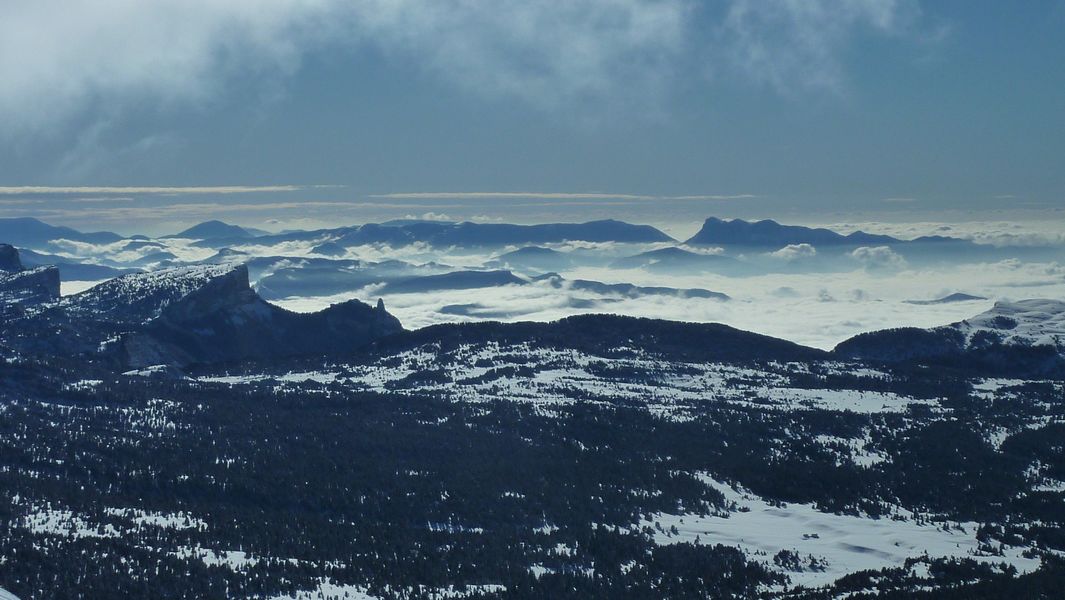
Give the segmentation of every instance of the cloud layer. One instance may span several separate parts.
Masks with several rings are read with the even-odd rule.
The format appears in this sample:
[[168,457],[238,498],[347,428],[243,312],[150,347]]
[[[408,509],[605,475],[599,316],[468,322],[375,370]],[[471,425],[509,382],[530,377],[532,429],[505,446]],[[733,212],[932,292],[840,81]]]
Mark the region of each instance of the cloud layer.
[[608,94],[623,80],[640,89],[653,89],[652,81],[665,77],[684,44],[685,18],[691,8],[686,0],[577,0],[561,3],[538,0],[431,0],[159,0],[151,2],[132,0],[70,1],[59,10],[47,3],[16,0],[0,7],[0,113],[19,117],[6,120],[5,130],[38,131],[89,112],[112,113],[137,102],[137,108],[208,103],[234,79],[245,76],[282,77],[296,71],[306,53],[325,47],[371,46],[388,55],[412,59],[430,72],[469,90],[515,96],[537,103],[553,103]]
[[378,55],[415,65],[420,70],[476,94],[501,95],[546,108],[593,102],[598,110],[610,104],[652,101],[672,84],[706,70],[703,63],[732,61],[757,79],[779,87],[836,85],[841,78],[837,55],[855,27],[867,27],[884,33],[899,29],[910,4],[902,0],[770,1],[731,0],[723,12],[691,0],[278,0],[108,0],[64,2],[62,10],[49,3],[14,0],[0,7],[0,113],[7,115],[0,134],[39,133],[80,118],[107,119],[126,110],[155,111],[186,105],[206,106],[238,81],[278,80],[297,71],[308,53],[323,49],[371,49]]
[[899,34],[920,14],[915,0],[734,0],[723,23],[729,50],[736,64],[752,77],[785,93],[814,89],[839,90],[843,82],[842,49],[856,32],[863,29],[883,34]]

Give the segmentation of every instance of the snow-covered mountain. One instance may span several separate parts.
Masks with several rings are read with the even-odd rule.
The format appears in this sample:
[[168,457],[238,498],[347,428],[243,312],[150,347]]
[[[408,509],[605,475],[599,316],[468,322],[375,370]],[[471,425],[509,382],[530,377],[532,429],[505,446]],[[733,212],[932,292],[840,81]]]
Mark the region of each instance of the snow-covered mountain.
[[1023,346],[1051,346],[1065,353],[1065,301],[1046,299],[1030,299],[1013,302],[997,302],[993,308],[972,318],[947,326],[965,334],[967,347],[978,347],[991,339],[998,343]]
[[61,304],[65,312],[75,317],[125,323],[144,323],[159,316],[166,307],[186,297],[193,292],[206,288],[222,288],[240,267],[211,265],[204,265],[166,269],[144,273],[127,274],[107,281],[81,293],[64,299]]
[[1065,375],[1065,302],[1047,299],[1032,299],[1012,302],[998,302],[990,310],[965,320],[933,329],[902,328],[861,334],[840,344],[835,351],[843,356],[882,361],[904,361],[988,370],[1001,375],[1028,376]]
[[27,269],[23,267],[18,250],[8,244],[0,244],[0,314],[9,316],[28,307],[56,300],[60,293],[60,282],[58,269],[49,266]]
[[293,313],[266,302],[249,286],[248,269],[242,265],[201,265],[126,275],[108,281],[73,296],[58,299],[59,279],[54,267],[5,275],[0,282],[0,294],[14,295],[6,289],[35,291],[23,282],[48,277],[51,284],[49,300],[7,323],[3,332],[6,343],[27,352],[93,356],[133,368],[156,363],[178,366],[192,363],[312,354],[321,355],[352,351],[380,337],[402,331],[400,323],[384,309],[383,304],[373,307],[353,299],[312,314]]
[[[72,296],[37,304],[0,323],[0,577],[0,584],[24,597],[272,598],[351,597],[375,599],[479,597],[562,598],[730,597],[814,599],[925,593],[931,598],[979,596],[982,589],[1048,591],[1062,572],[1065,476],[1060,447],[1065,420],[1060,379],[1016,379],[1036,350],[1061,355],[1064,303],[1047,300],[1002,304],[972,319],[915,334],[880,332],[865,346],[918,356],[928,346],[953,347],[956,359],[951,369],[915,367],[910,361],[827,352],[721,325],[591,314],[545,323],[454,323],[406,331],[383,307],[351,300],[308,315],[292,313],[264,301],[249,284],[249,269],[235,252],[221,262],[127,275]],[[711,293],[548,277],[522,285],[581,286],[618,296]],[[1001,362],[972,360],[971,353],[1017,351],[1010,380],[989,379]],[[414,276],[415,287],[441,281]]]

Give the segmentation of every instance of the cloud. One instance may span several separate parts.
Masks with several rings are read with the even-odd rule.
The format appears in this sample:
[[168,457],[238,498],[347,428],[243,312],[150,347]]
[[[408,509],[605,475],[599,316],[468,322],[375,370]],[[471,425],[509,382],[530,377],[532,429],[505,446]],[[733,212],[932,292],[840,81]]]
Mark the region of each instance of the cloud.
[[[693,254],[697,254],[711,256],[723,255],[725,251],[723,247],[705,246],[691,246],[682,244],[677,247]],[[655,245],[656,247],[663,248],[667,248],[673,246],[674,244],[667,242],[663,242]]]
[[[71,0],[60,11],[48,3],[15,0],[0,7],[0,113],[7,116],[2,133],[34,133],[77,118],[90,109],[110,115],[132,105],[166,109],[186,105],[207,106],[233,82],[251,77],[266,80],[281,79],[296,72],[307,54],[324,49],[370,49],[391,59],[413,62],[426,72],[475,93],[513,97],[541,106],[636,96],[641,89],[653,95],[673,70],[669,66],[682,56],[692,4],[687,0],[490,0],[152,0]],[[623,84],[630,93],[614,95]]]
[[647,200],[654,199],[655,196],[624,194],[598,193],[561,193],[539,192],[404,192],[400,193],[373,194],[368,197],[372,198],[385,199],[416,199],[423,200],[427,199],[438,200],[489,200],[510,198],[527,199],[561,200],[584,199],[606,199]]
[[851,256],[863,264],[867,270],[896,270],[905,268],[907,265],[906,260],[900,255],[887,246],[879,246],[877,247],[860,247],[851,252]]
[[844,81],[842,54],[846,46],[858,31],[864,30],[883,35],[899,35],[919,17],[919,8],[915,0],[733,0],[724,21],[723,30],[728,52],[735,66],[754,80],[787,94],[817,89],[839,91]]
[[788,245],[774,252],[770,253],[772,257],[790,261],[813,257],[817,255],[816,248],[808,243]]
[[530,199],[537,200],[619,200],[642,201],[669,200],[730,200],[753,199],[760,197],[752,194],[714,195],[684,195],[680,196],[593,192],[512,192],[485,191],[481,192],[402,192],[370,195],[367,197],[377,199],[460,200]]
[[[216,194],[262,193],[275,192],[291,192],[307,189],[311,186],[283,185],[279,186],[204,186],[182,187],[162,187],[158,186],[138,187],[133,186],[121,187],[97,187],[87,186],[71,187],[49,186],[0,186],[0,195],[11,195],[26,196],[30,195],[111,194],[143,194],[166,195]],[[82,198],[75,201],[114,200],[128,200],[128,198],[116,198],[86,199]]]
[[431,212],[427,212],[420,215],[406,215],[402,218],[405,220],[438,221],[436,222],[451,222],[455,220],[447,214]]
[[[54,133],[64,125],[108,128],[126,111],[159,112],[187,107],[208,108],[235,88],[253,82],[266,97],[276,95],[278,83],[297,72],[309,55],[328,52],[332,56],[383,57],[478,96],[501,97],[547,110],[583,106],[596,116],[617,106],[633,105],[651,114],[670,90],[686,86],[708,66],[712,72],[726,62],[737,66],[740,74],[781,90],[835,88],[843,77],[841,54],[858,29],[890,34],[901,32],[917,13],[915,0],[728,0],[723,11],[693,0],[297,0],[69,0],[57,11],[53,3],[12,0],[0,7],[0,113],[6,116],[0,135]],[[86,158],[76,147],[70,163],[81,166]],[[98,144],[89,135],[86,152]],[[157,136],[147,136],[144,143],[157,143]]]
[[732,200],[755,199],[760,198],[760,196],[752,194],[740,194],[722,195],[692,195],[670,196],[664,196],[660,199],[675,200],[711,200],[715,201]]
[[1046,211],[1033,211],[1029,213],[1021,213],[1022,220],[978,221],[956,221],[949,224],[937,221],[828,223],[825,227],[845,233],[860,230],[868,232],[889,235],[902,239],[911,239],[922,236],[942,235],[970,240],[976,243],[1000,247],[1047,247],[1065,245],[1065,223],[1060,216]]

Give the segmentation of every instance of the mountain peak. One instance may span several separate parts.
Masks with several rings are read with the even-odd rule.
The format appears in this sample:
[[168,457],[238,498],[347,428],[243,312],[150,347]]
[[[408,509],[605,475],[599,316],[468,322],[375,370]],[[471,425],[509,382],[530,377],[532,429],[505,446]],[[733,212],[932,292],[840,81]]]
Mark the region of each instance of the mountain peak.
[[0,271],[11,272],[20,272],[23,268],[19,255],[18,250],[9,244],[0,244]]
[[22,313],[22,307],[52,302],[60,297],[60,280],[58,268],[52,266],[42,266],[26,270],[23,266],[17,249],[7,244],[0,244],[0,315],[9,316]]
[[860,334],[836,346],[835,353],[846,357],[891,362],[912,362],[975,370],[995,376],[1065,377],[1065,302],[1051,299],[1032,299],[1010,302],[998,301],[991,309],[963,321],[930,329],[908,327]]
[[239,238],[254,237],[252,233],[241,227],[233,225],[217,220],[210,220],[198,224],[176,234],[166,237],[196,239],[201,240],[223,238]]
[[805,243],[817,246],[824,245],[896,244],[902,241],[889,236],[870,234],[860,231],[845,235],[826,229],[792,225],[783,225],[771,219],[765,219],[753,222],[740,219],[724,220],[711,216],[704,223],[700,231],[685,243],[693,245],[723,245],[756,246],[778,248],[789,245]]
[[84,233],[68,227],[50,225],[37,219],[29,217],[18,217],[16,218],[0,218],[0,238],[6,242],[24,248],[39,248],[60,239],[98,244],[113,243],[124,238],[112,232],[100,232]]
[[223,290],[230,294],[250,290],[247,269],[244,265],[235,266],[223,265],[200,265],[165,269],[150,272],[125,275],[112,279],[65,300],[64,305],[71,314],[100,318],[115,322],[144,322],[159,316],[166,307],[204,288]]
[[993,332],[1001,338],[1001,342],[1029,346],[1051,346],[1065,350],[1065,302],[1051,299],[1030,299],[1017,301],[999,301],[989,310],[974,317],[950,326],[966,334],[970,341],[981,332]]

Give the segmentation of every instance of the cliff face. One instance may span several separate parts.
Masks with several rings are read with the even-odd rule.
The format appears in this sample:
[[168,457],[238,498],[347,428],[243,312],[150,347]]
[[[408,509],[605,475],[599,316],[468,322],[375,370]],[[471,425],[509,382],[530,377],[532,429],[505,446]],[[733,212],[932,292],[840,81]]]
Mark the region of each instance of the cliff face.
[[5,272],[18,272],[23,270],[23,269],[17,249],[8,244],[0,244],[0,271]]
[[[355,299],[309,315],[291,312],[265,302],[250,286],[247,266],[203,265],[120,276],[71,297],[59,299],[60,272],[54,266],[14,272],[0,271],[0,317],[4,317],[3,341],[24,352],[92,356],[128,367],[163,365],[179,368],[190,364],[307,355],[352,353],[380,338],[403,330],[402,325],[379,304],[376,309]],[[0,247],[0,257],[9,265],[19,265],[17,256]],[[44,304],[31,314],[24,309],[31,304]]]
[[303,314],[284,310],[263,300],[250,288],[246,266],[228,269],[211,268],[212,276],[204,278],[198,287],[159,307],[157,315],[145,323],[144,327],[126,336],[122,343],[123,361],[133,367],[163,364],[182,366],[189,364],[304,355],[340,354],[354,352],[379,338],[402,331],[402,325],[380,305],[376,309],[355,299],[315,313]]
[[58,268],[49,266],[25,270],[22,264],[17,249],[7,244],[0,244],[0,314],[10,317],[22,313],[25,307],[50,302],[60,298],[60,280]]
[[41,304],[53,301],[60,297],[60,281],[59,272],[56,267],[49,266],[13,273],[0,273],[0,304],[27,306]]

